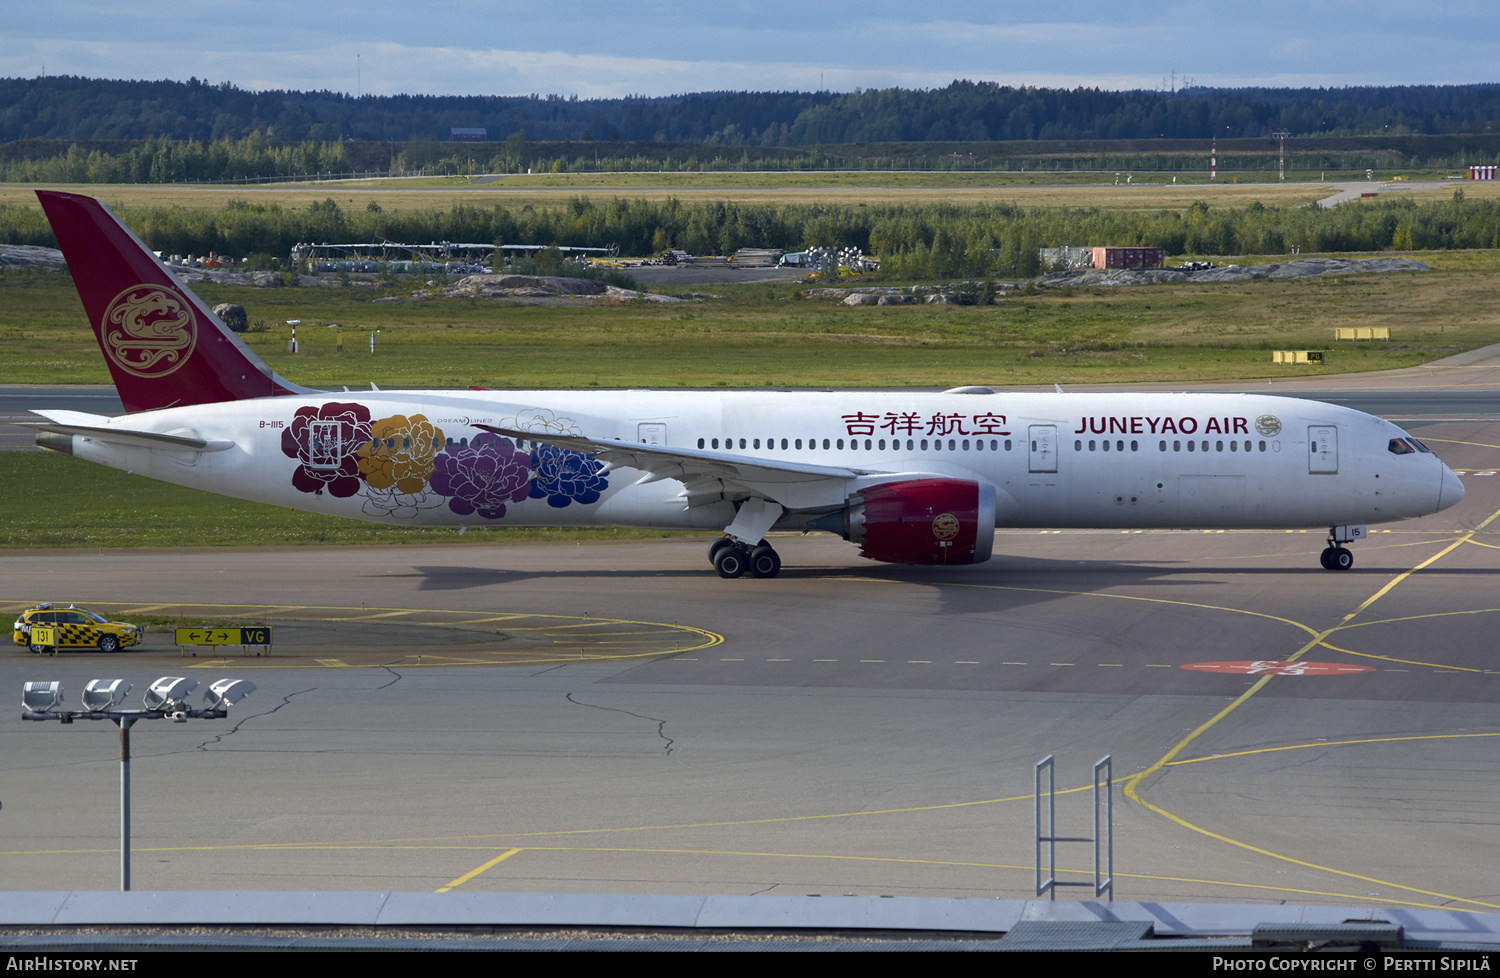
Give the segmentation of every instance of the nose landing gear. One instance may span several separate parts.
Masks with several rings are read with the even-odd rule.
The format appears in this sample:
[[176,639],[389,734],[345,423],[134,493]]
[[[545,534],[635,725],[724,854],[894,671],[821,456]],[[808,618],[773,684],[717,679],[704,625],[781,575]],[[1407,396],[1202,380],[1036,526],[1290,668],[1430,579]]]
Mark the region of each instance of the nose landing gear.
[[1320,563],[1324,569],[1341,571],[1350,569],[1353,564],[1353,553],[1341,544],[1347,542],[1363,539],[1366,534],[1365,525],[1337,525],[1330,528],[1327,545],[1320,555]]
[[1351,551],[1343,547],[1330,544],[1320,555],[1320,561],[1323,568],[1330,570],[1347,570],[1351,568],[1353,563],[1353,556]]

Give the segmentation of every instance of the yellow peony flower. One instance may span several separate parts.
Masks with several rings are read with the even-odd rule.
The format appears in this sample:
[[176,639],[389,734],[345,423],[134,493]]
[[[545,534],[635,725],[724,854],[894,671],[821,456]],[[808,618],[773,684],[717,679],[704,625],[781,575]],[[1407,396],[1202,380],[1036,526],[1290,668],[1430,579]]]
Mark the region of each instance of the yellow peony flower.
[[398,415],[378,420],[371,424],[371,439],[357,449],[357,462],[360,475],[373,490],[394,489],[399,493],[416,494],[424,490],[434,469],[434,459],[444,444],[443,433],[422,415],[407,417]]

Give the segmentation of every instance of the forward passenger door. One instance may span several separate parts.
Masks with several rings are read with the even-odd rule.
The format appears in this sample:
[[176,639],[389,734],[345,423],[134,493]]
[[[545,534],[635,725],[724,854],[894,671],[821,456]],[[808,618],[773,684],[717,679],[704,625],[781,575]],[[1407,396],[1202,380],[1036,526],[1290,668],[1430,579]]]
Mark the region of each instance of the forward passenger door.
[[1337,426],[1328,426],[1309,426],[1308,432],[1309,474],[1337,474],[1338,467]]
[[1034,473],[1057,473],[1057,433],[1055,425],[1032,425],[1029,429],[1029,472]]

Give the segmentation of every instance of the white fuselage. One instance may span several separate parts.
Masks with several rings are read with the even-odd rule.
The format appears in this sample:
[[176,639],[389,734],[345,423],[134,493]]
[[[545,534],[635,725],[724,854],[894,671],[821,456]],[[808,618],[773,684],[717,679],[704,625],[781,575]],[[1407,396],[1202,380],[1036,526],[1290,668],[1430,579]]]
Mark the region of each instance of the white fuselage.
[[[710,451],[729,457],[849,468],[861,473],[788,500],[779,527],[804,526],[808,516],[830,511],[860,487],[902,472],[971,480],[995,486],[997,527],[1309,527],[1393,521],[1437,512],[1463,496],[1457,478],[1434,456],[1424,452],[1393,453],[1389,445],[1406,434],[1381,418],[1320,402],[1257,395],[1188,393],[1007,393],[546,391],[370,392],[273,397],[143,412],[115,420],[134,429],[234,443],[219,452],[135,447],[76,436],[73,454],[114,467],[234,497],[335,515],[408,525],[613,525],[721,529],[736,515],[732,498],[685,505],[680,482],[620,467],[582,482],[549,482],[546,492],[509,493],[500,507],[462,502],[478,490],[432,474],[439,454],[459,451],[484,434],[476,424],[536,431],[539,444],[549,433]],[[307,424],[327,425],[314,446]]]

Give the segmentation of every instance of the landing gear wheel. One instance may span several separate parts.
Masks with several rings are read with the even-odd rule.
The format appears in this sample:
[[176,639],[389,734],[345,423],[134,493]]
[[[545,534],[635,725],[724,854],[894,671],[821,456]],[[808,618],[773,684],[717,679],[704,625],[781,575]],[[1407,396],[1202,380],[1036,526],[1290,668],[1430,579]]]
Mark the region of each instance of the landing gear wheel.
[[749,556],[741,547],[732,545],[721,549],[714,557],[714,566],[716,571],[721,578],[731,579],[741,577],[749,567]]
[[752,550],[749,557],[749,569],[754,578],[773,578],[777,576],[781,568],[781,560],[776,551],[768,545],[760,545]]
[[729,537],[725,536],[718,539],[712,543],[708,549],[708,556],[711,565],[717,566],[717,558],[719,553],[727,547],[735,546],[735,541]]
[[120,651],[120,643],[117,637],[112,635],[104,635],[99,638],[97,645],[100,651],[106,653],[114,653]]
[[1335,546],[1328,546],[1320,556],[1320,563],[1327,570],[1347,570],[1351,568],[1353,563],[1353,556],[1351,551],[1346,548]]

